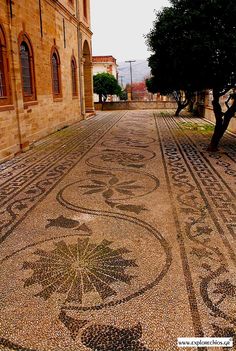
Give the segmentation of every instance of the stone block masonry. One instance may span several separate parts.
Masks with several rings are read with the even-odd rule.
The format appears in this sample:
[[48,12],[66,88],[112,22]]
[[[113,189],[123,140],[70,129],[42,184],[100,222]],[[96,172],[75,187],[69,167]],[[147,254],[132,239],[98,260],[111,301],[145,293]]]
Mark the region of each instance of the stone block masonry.
[[177,108],[177,106],[176,102],[172,101],[138,101],[132,100],[134,101],[127,101],[111,102],[107,102],[103,104],[95,102],[95,109],[98,110],[102,110],[106,111],[113,110],[173,110]]
[[[87,110],[93,113],[93,106],[91,70],[87,69],[91,60],[91,38],[89,8],[89,1],[72,0],[61,0],[56,2],[51,0],[23,0],[16,2],[0,0],[0,39],[1,43],[0,72],[4,79],[0,86],[0,162],[27,148],[34,142],[59,129],[83,119]],[[29,81],[33,90],[31,94],[25,94],[27,87],[24,80],[27,75],[27,64],[22,70],[22,64],[20,52],[20,46],[23,40],[30,45],[31,51],[29,51],[30,75]],[[57,50],[59,59],[57,63],[60,76],[60,96],[53,93],[53,81],[55,83],[55,74],[52,76],[52,47]],[[71,61],[74,57],[76,66],[76,86],[72,90],[72,76]],[[84,68],[83,49],[86,43],[86,74],[83,73]],[[89,106],[84,103],[86,90],[86,95],[90,94],[92,98],[88,98]],[[9,92],[1,92],[5,81]],[[83,6],[88,6],[85,16]]]

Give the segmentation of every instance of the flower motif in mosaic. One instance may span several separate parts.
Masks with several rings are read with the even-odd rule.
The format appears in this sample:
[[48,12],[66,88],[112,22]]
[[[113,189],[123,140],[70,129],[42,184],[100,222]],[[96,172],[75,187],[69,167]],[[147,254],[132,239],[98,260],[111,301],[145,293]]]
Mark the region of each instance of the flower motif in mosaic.
[[92,179],[91,180],[89,184],[77,186],[80,188],[84,188],[86,190],[83,195],[89,195],[97,193],[102,193],[102,196],[106,199],[113,197],[116,193],[121,194],[132,196],[135,196],[135,190],[143,188],[142,187],[142,186],[135,184],[136,180],[125,181],[121,181],[120,183],[119,179],[115,176],[112,176],[108,181],[104,181]]
[[34,254],[38,256],[37,261],[25,262],[22,268],[26,270],[31,269],[33,272],[31,276],[25,280],[24,286],[27,287],[38,283],[42,288],[40,292],[35,295],[41,297],[46,300],[51,297],[54,293],[59,293],[65,295],[65,302],[70,302],[83,304],[83,297],[89,293],[95,293],[102,301],[111,296],[116,295],[115,283],[119,283],[130,284],[133,277],[125,271],[129,267],[137,267],[135,260],[123,258],[123,255],[130,252],[125,248],[113,249],[110,247],[113,242],[105,240],[98,244],[92,243],[87,239],[78,239],[76,243],[68,244],[63,240],[54,244],[54,248],[50,251],[42,250],[37,250]]

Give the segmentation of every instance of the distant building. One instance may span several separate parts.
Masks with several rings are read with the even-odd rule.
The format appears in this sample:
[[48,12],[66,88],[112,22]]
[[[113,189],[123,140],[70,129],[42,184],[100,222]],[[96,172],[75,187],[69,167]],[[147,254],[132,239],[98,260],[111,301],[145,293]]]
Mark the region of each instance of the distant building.
[[132,98],[133,100],[142,101],[151,101],[153,98],[153,94],[149,93],[147,89],[145,81],[141,81],[143,82],[134,82],[132,85]]
[[[112,56],[94,56],[92,57],[93,67],[93,75],[95,75],[99,73],[108,73],[112,75],[118,80],[118,66],[116,62],[116,59]],[[119,99],[115,96],[109,96],[107,101],[115,101]],[[99,98],[97,94],[94,94],[94,101],[97,102],[99,101]]]
[[17,1],[7,0],[0,0],[0,160],[6,159],[18,152],[25,149],[35,141],[65,126],[76,122],[84,118],[85,114],[90,114],[94,112],[93,95],[91,42],[92,33],[90,29],[90,0],[23,0]]
[[116,59],[112,56],[94,56],[92,57],[93,67],[93,75],[97,74],[98,73],[107,73],[112,74],[117,80],[118,78],[118,66],[116,62]]

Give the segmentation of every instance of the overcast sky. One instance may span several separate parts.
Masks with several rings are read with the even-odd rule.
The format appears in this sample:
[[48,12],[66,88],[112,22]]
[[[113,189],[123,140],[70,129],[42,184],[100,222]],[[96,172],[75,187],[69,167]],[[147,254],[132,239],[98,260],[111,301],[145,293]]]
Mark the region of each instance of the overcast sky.
[[144,1],[138,0],[91,0],[92,32],[93,30],[93,55],[112,55],[119,61],[134,59],[146,59],[150,54],[147,49],[143,35],[148,33],[152,27],[152,24],[155,18],[154,9],[158,10],[165,6],[169,5],[168,0],[148,0]]

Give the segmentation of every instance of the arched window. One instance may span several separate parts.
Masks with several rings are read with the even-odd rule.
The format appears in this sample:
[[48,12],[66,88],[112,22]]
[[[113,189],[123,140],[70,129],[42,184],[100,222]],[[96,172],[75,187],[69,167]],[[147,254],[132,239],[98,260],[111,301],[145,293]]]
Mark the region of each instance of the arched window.
[[6,40],[3,28],[0,24],[0,106],[7,105],[11,104],[10,87],[10,82],[8,68],[7,53],[7,49]]
[[78,95],[77,82],[77,68],[76,61],[74,57],[72,57],[71,64],[71,68],[72,84],[72,94],[73,96],[77,96]]
[[5,67],[3,59],[3,51],[4,45],[1,39],[0,44],[0,97],[6,97],[6,80]]
[[21,33],[19,37],[19,42],[20,58],[21,68],[22,86],[23,94],[23,98],[25,102],[31,101],[35,101],[36,99],[35,75],[34,68],[34,62],[33,51],[31,43],[28,37],[25,33]]
[[55,47],[52,50],[51,58],[52,76],[52,85],[53,95],[56,99],[57,98],[62,96],[61,81],[60,59],[57,49]]
[[22,42],[20,46],[20,50],[21,64],[22,71],[23,89],[24,95],[32,95],[32,83],[30,58],[30,54],[28,46],[25,42]]

